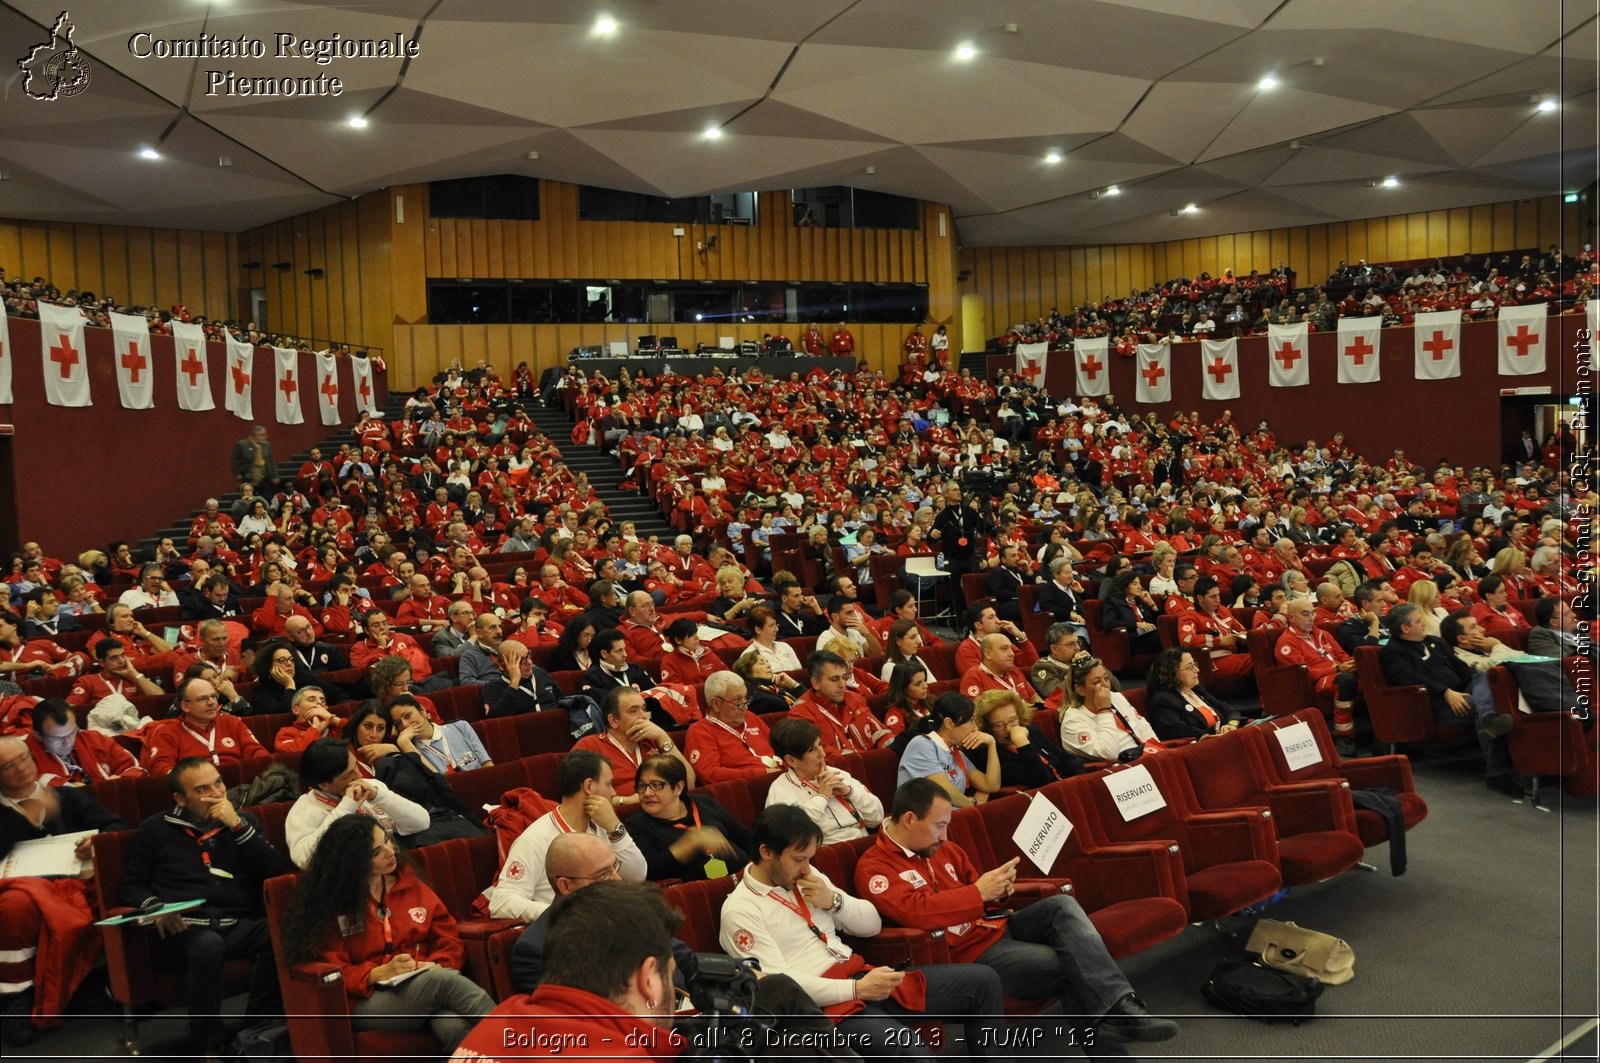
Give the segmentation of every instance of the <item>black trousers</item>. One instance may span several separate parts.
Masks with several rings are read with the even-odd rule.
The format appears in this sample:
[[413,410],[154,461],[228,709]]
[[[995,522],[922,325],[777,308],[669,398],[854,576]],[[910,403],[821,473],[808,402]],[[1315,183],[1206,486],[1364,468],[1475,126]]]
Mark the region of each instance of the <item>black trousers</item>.
[[276,965],[266,919],[240,919],[233,926],[216,929],[194,926],[165,939],[152,938],[152,959],[158,968],[184,974],[192,1037],[196,1042],[209,1043],[222,1040],[223,1026],[221,1014],[224,990],[224,966],[229,959],[252,959],[254,963],[250,981],[247,1014],[252,1018],[266,1018],[282,1014],[283,1006]]

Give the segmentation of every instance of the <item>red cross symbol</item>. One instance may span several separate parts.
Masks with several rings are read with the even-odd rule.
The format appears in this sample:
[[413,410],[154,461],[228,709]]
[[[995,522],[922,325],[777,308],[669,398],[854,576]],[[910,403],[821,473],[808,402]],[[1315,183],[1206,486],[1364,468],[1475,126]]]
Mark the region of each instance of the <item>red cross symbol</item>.
[[1445,337],[1441,331],[1435,331],[1431,339],[1422,344],[1423,349],[1431,354],[1434,361],[1441,361],[1446,353],[1454,347],[1454,341]]
[[1520,357],[1529,355],[1529,349],[1540,341],[1540,336],[1536,333],[1531,333],[1525,324],[1518,324],[1516,334],[1507,337],[1505,342],[1510,346],[1517,348],[1516,354]]
[[339,392],[331,373],[324,381],[322,385],[318,390],[326,399],[330,405],[336,405]]
[[284,395],[286,403],[294,403],[296,396],[296,383],[292,369],[286,373],[280,380],[278,388]]
[[245,389],[250,384],[251,376],[244,372],[242,364],[234,364],[230,368],[233,383],[236,394],[242,395]]
[[205,364],[198,358],[196,349],[188,346],[188,358],[179,363],[179,370],[189,377],[189,388],[197,387],[198,377],[205,372]]
[[1302,352],[1286,341],[1282,347],[1273,353],[1273,357],[1279,361],[1285,372],[1293,372],[1296,363],[1302,356]]
[[1153,391],[1158,387],[1162,378],[1166,375],[1166,371],[1157,363],[1153,361],[1146,365],[1140,372],[1147,384],[1147,388]]
[[363,379],[357,392],[362,400],[363,408],[370,407],[370,397],[371,393],[370,382],[368,379]]
[[1041,370],[1040,364],[1036,362],[1025,362],[1023,368],[1017,371],[1021,375],[1027,378],[1030,384],[1036,384]]
[[140,374],[148,363],[146,358],[142,355],[136,342],[129,341],[127,352],[120,357],[120,365],[129,372],[130,383],[139,384]]
[[51,347],[50,360],[58,364],[60,368],[60,377],[64,380],[70,378],[74,367],[79,362],[79,354],[71,344],[70,337],[64,333],[59,336],[58,344]]
[[1081,364],[1081,370],[1087,376],[1090,381],[1096,380],[1099,370],[1103,368],[1103,364],[1097,361],[1094,354],[1090,353],[1083,360]]
[[1229,374],[1233,371],[1233,367],[1225,362],[1219,355],[1205,370],[1213,376],[1216,384],[1220,386],[1224,384]]
[[1365,340],[1364,336],[1358,335],[1352,343],[1343,349],[1345,355],[1354,359],[1357,366],[1362,368],[1366,357],[1374,353],[1374,348]]

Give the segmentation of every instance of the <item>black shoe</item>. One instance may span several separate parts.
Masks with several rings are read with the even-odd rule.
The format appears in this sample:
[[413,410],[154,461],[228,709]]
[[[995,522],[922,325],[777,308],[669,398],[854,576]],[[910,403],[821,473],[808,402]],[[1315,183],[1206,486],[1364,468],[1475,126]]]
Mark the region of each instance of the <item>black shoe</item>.
[[1509,774],[1487,776],[1486,781],[1487,788],[1492,791],[1519,798],[1526,796],[1526,792],[1522,785]]
[[1153,1042],[1170,1040],[1178,1034],[1178,1026],[1172,1020],[1152,1016],[1136,995],[1130,993],[1117,1002],[1101,1019],[1097,1027],[1099,1035],[1107,1040],[1118,1042],[1126,1041]]
[[1478,732],[1479,738],[1485,741],[1492,741],[1503,737],[1511,731],[1514,725],[1514,719],[1510,714],[1498,713],[1483,727]]
[[1334,741],[1336,752],[1342,759],[1356,759],[1362,756],[1362,750],[1354,737],[1336,737]]
[[34,990],[30,988],[21,992],[5,995],[0,1006],[0,1037],[7,1046],[16,1047],[29,1045],[38,1037],[39,1031],[32,1019],[34,1004]]

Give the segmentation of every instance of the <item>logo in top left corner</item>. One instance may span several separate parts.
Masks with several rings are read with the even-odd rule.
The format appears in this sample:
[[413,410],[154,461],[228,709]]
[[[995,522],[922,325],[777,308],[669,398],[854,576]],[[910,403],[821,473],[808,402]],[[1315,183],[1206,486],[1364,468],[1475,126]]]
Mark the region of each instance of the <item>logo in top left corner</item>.
[[75,27],[68,12],[63,11],[55,21],[47,41],[34,45],[17,63],[23,74],[22,87],[27,96],[35,100],[53,101],[77,95],[86,89],[90,80],[90,68],[87,57],[72,44]]

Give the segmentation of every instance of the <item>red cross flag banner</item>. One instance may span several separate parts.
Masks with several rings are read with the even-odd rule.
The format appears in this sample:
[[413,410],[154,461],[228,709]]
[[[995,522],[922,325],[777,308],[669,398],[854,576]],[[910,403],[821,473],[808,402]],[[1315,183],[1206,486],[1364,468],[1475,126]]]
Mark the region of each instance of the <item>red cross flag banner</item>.
[[1528,375],[1542,373],[1546,366],[1546,340],[1548,317],[1548,307],[1542,303],[1522,306],[1503,306],[1498,309],[1499,375],[1506,376]]
[[1290,325],[1269,325],[1267,349],[1269,357],[1269,384],[1274,387],[1287,387],[1308,386],[1310,382],[1308,352],[1309,325],[1305,321]]
[[1170,344],[1140,344],[1136,351],[1137,378],[1136,383],[1136,402],[1143,404],[1167,403],[1171,401],[1170,355]]
[[340,423],[339,404],[338,361],[335,356],[327,352],[318,352],[314,355],[317,367],[317,378],[315,385],[317,391],[321,422],[325,426],[335,426]]
[[371,362],[367,357],[352,357],[348,360],[352,369],[353,385],[357,400],[357,409],[376,416],[380,414],[376,401]]
[[1460,310],[1451,310],[1416,314],[1414,329],[1415,355],[1415,377],[1423,380],[1456,378],[1460,376]]
[[1202,366],[1203,398],[1210,401],[1222,401],[1237,400],[1240,396],[1238,377],[1237,340],[1231,337],[1224,340],[1203,340],[1201,344],[1202,354]]
[[1015,374],[1033,386],[1040,388],[1044,387],[1048,344],[1044,342],[1018,343],[1015,352]]
[[227,357],[227,370],[225,378],[225,408],[236,416],[246,421],[253,421],[252,379],[254,374],[253,365],[254,348],[249,344],[241,341],[228,334],[226,339]]
[[274,384],[277,423],[283,424],[303,424],[300,396],[301,385],[297,350],[273,347],[275,365]]
[[1109,380],[1109,368],[1107,356],[1108,340],[1104,337],[1077,339],[1074,347],[1077,393],[1084,396],[1102,396],[1110,393]]
[[0,404],[13,404],[12,371],[11,357],[12,351],[9,336],[9,324],[3,300],[0,300]]
[[209,381],[206,338],[202,326],[175,320],[171,323],[177,367],[177,393],[179,409],[190,411],[208,411],[216,408]]
[[1355,384],[1376,383],[1380,381],[1379,355],[1382,322],[1380,317],[1339,318],[1337,334],[1338,384]]
[[85,354],[84,334],[85,324],[81,311],[76,307],[64,307],[42,302],[38,304],[46,401],[54,406],[86,407],[92,404]]
[[110,313],[113,333],[113,356],[120,400],[123,407],[130,409],[150,409],[154,407],[154,394],[150,334],[147,320],[143,315]]

